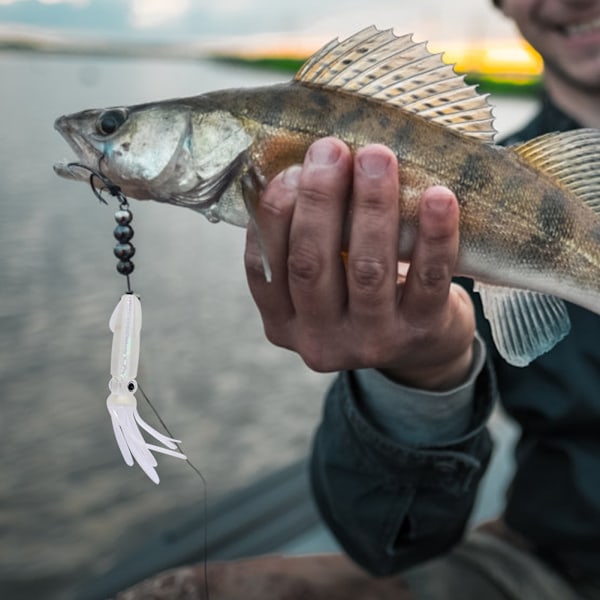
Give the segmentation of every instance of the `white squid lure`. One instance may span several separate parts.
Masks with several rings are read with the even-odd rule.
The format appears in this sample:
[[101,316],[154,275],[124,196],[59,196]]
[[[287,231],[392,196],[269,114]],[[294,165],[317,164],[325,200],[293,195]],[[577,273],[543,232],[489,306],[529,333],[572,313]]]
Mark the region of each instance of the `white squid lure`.
[[[109,383],[110,394],[107,399],[107,406],[111,419],[116,440],[124,460],[128,466],[132,466],[135,460],[150,479],[157,484],[160,480],[155,467],[158,463],[152,453],[156,452],[187,460],[187,456],[177,450],[180,441],[163,435],[148,424],[140,416],[137,409],[137,401],[134,394],[138,387],[136,379],[138,369],[140,346],[140,336],[142,321],[141,303],[133,293],[126,293],[121,298],[113,312],[109,322],[110,329],[113,333],[111,360],[111,372],[112,378]],[[148,444],[142,435],[140,427],[144,430],[163,445]]]

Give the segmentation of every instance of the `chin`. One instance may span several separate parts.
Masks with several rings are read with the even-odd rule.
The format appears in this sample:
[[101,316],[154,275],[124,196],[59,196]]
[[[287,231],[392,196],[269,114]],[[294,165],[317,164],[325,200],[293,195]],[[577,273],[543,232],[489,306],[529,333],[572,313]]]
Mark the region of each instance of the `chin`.
[[567,83],[571,86],[587,93],[600,94],[600,58],[590,61],[570,61],[566,64],[560,64],[566,62],[545,57],[545,70]]

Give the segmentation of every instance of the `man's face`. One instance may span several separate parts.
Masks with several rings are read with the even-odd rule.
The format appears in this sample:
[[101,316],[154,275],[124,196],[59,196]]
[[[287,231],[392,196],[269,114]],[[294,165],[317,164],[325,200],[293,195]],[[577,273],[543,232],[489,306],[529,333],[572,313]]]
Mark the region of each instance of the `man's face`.
[[568,83],[584,90],[600,92],[600,0],[501,0],[500,5],[504,13],[515,21],[522,34],[543,57],[545,62],[545,68]]

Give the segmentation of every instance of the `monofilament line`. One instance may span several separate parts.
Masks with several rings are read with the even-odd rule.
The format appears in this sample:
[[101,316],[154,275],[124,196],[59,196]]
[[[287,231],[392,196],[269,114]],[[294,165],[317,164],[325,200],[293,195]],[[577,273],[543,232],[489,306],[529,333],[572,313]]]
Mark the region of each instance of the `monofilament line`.
[[[208,583],[208,530],[207,521],[208,513],[207,509],[208,503],[208,488],[206,479],[198,468],[191,462],[189,458],[185,458],[187,463],[201,480],[203,488],[203,506],[204,528],[203,543],[204,547],[203,552],[204,591],[206,600],[210,598]],[[172,438],[174,437],[166,424],[150,400],[140,384],[138,382],[138,389],[167,434]],[[177,449],[183,454],[185,454],[180,444],[177,442]]]

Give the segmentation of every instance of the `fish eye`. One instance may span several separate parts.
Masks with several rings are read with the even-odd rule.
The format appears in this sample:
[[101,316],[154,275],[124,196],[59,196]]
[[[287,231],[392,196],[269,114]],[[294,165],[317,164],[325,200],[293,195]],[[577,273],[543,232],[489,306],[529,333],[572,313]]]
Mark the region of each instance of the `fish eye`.
[[96,129],[99,134],[104,135],[111,135],[126,121],[127,115],[124,110],[112,109],[104,112],[100,115],[96,123]]

